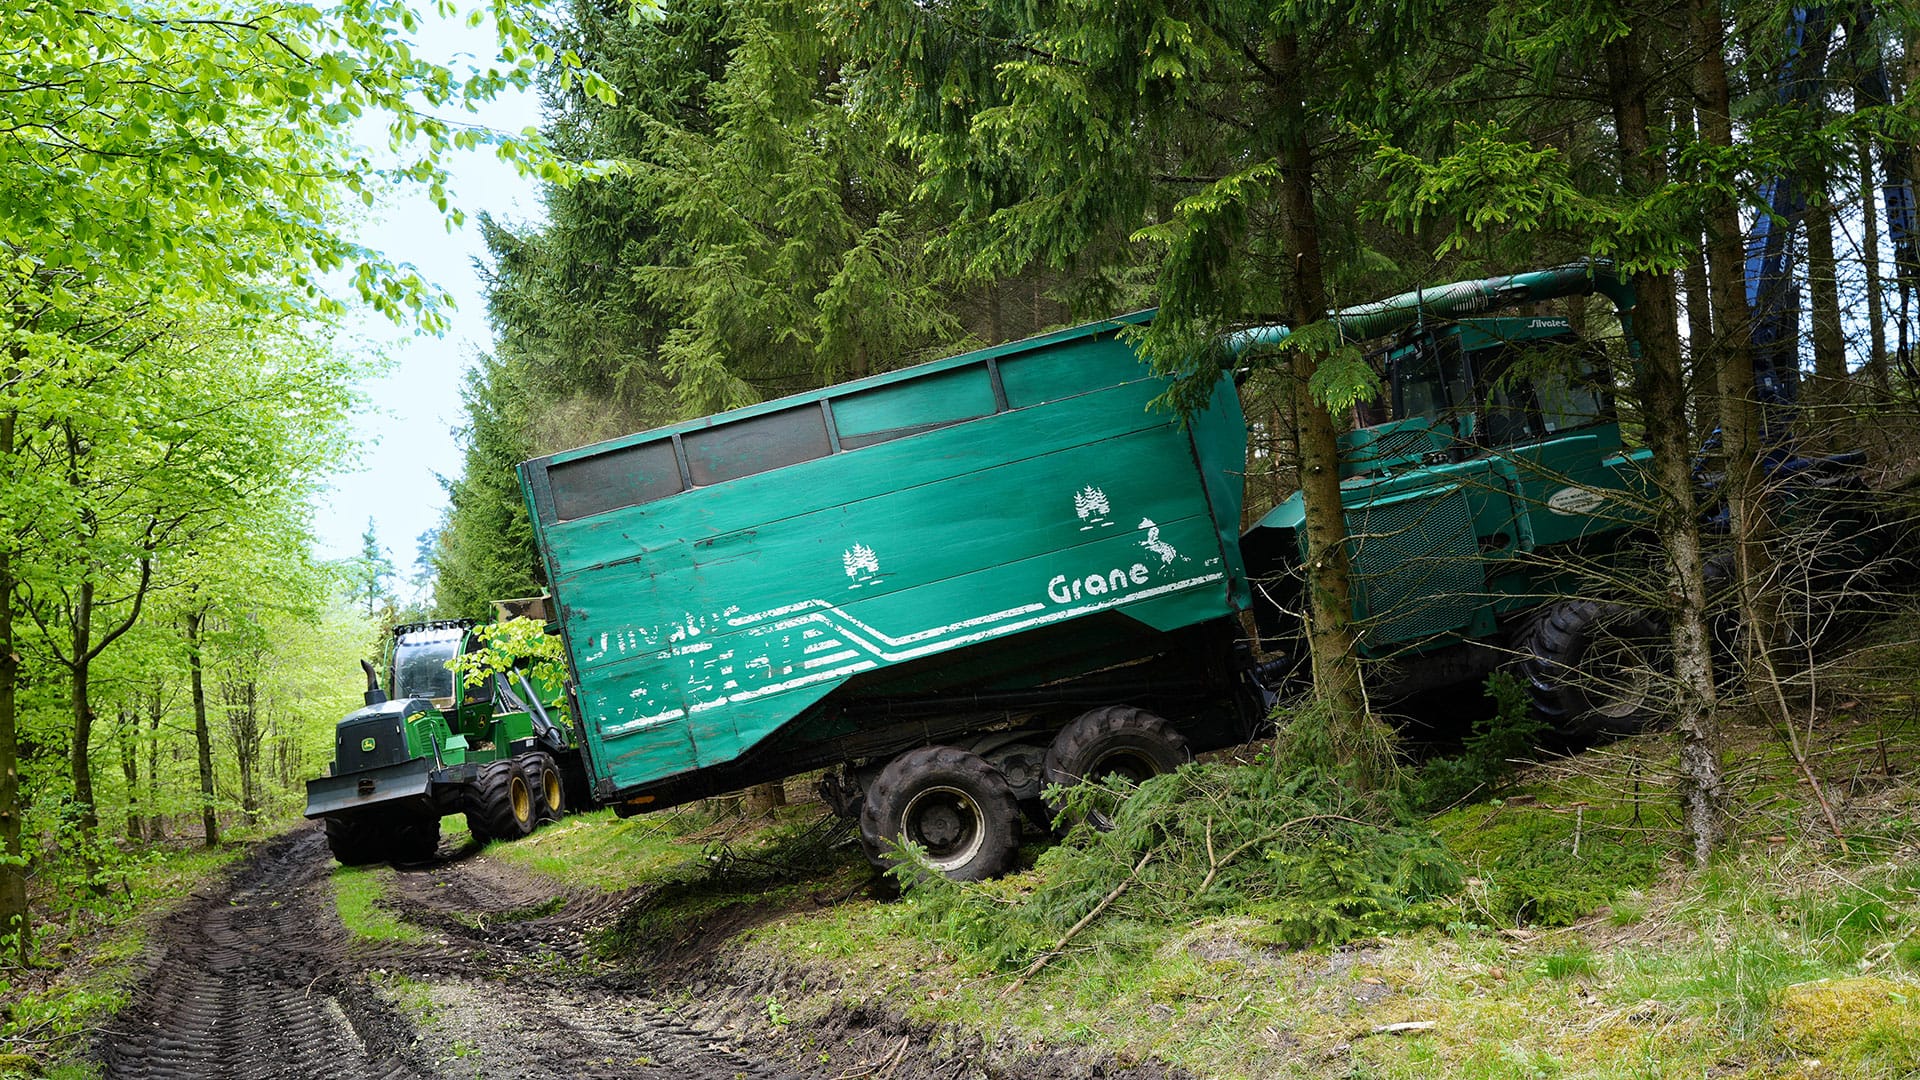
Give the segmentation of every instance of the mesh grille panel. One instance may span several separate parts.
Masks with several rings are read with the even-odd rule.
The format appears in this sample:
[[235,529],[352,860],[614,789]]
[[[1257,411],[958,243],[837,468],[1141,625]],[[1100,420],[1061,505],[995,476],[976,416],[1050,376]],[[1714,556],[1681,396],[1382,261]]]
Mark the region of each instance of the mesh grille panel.
[[1374,646],[1431,635],[1465,625],[1485,592],[1485,572],[1478,558],[1478,544],[1466,497],[1457,488],[1442,494],[1353,508],[1346,515],[1353,553],[1355,617],[1362,621],[1363,641]]

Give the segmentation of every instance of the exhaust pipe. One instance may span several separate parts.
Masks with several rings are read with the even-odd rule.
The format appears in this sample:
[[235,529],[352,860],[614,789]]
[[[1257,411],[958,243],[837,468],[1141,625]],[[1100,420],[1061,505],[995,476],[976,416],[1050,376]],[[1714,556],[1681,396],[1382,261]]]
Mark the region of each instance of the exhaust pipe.
[[386,702],[388,698],[385,692],[380,688],[376,669],[370,661],[363,659],[359,662],[365,674],[367,682],[367,689],[363,696],[366,705],[376,705]]

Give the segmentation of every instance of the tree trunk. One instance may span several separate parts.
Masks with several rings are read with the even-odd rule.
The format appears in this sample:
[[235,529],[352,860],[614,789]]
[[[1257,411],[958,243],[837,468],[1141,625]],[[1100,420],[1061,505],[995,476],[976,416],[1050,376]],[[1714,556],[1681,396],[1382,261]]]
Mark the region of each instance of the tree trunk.
[[90,746],[93,717],[90,700],[90,661],[94,584],[90,579],[79,584],[77,600],[71,610],[71,652],[69,662],[71,714],[73,725],[70,756],[70,765],[73,796],[83,836],[90,839],[97,835],[99,819],[94,797],[90,760]]
[[[1724,833],[1724,779],[1721,771],[1715,692],[1706,619],[1706,591],[1691,471],[1692,443],[1688,432],[1684,374],[1678,339],[1676,286],[1672,274],[1641,272],[1632,277],[1638,303],[1631,321],[1643,354],[1635,378],[1650,450],[1657,499],[1655,527],[1667,566],[1675,682],[1676,727],[1680,734],[1684,815],[1697,862],[1704,863],[1720,844]],[[1637,18],[1626,36],[1605,46],[1608,91],[1615,123],[1623,185],[1629,195],[1646,197],[1657,188],[1663,174],[1650,142],[1648,92],[1643,56],[1648,40],[1645,22]],[[1719,15],[1711,0],[1695,0],[1696,34],[1703,14],[1718,42]],[[1716,122],[1703,107],[1702,126]]]
[[1699,433],[1711,432],[1718,424],[1719,379],[1714,344],[1714,329],[1706,250],[1713,242],[1710,237],[1705,245],[1690,254],[1684,277],[1685,298],[1691,361],[1690,368],[1694,390],[1694,431]]
[[1811,396],[1820,406],[1834,406],[1845,400],[1847,373],[1833,237],[1834,219],[1832,206],[1823,192],[1815,192],[1820,198],[1809,207],[1805,220],[1808,240],[1809,280],[1814,368],[1817,389]]
[[746,796],[746,813],[755,815],[766,814],[776,808],[787,804],[784,782],[776,781],[771,783],[756,785],[748,789]]
[[[1708,232],[1713,239],[1708,251],[1717,333],[1714,350],[1719,358],[1725,495],[1733,531],[1735,583],[1741,628],[1740,661],[1749,700],[1772,702],[1773,652],[1779,618],[1776,591],[1768,586],[1774,574],[1768,543],[1772,532],[1761,469],[1762,427],[1758,404],[1753,398],[1752,321],[1746,298],[1742,243],[1737,208],[1731,195],[1723,194],[1708,205]],[[1695,76],[1703,139],[1711,148],[1723,150],[1733,147],[1729,86],[1724,55],[1724,29],[1719,0],[1693,0],[1692,25],[1696,53]]]
[[[0,848],[6,857],[0,860],[0,932],[7,936],[18,963],[25,967],[31,956],[31,924],[27,890],[27,867],[23,849],[22,820],[25,808],[19,781],[19,745],[16,710],[16,692],[20,660],[14,633],[12,536],[0,537]],[[0,411],[0,465],[11,469],[14,464],[16,411]],[[8,383],[14,378],[19,355],[17,345],[6,374]]]
[[[1348,767],[1355,781],[1366,786],[1380,779],[1386,763],[1373,758],[1383,744],[1375,738],[1363,691],[1351,615],[1351,567],[1338,468],[1337,436],[1330,411],[1311,397],[1307,387],[1321,357],[1309,348],[1290,349],[1298,428],[1297,443],[1307,545],[1306,582],[1310,614],[1308,635],[1317,697],[1331,709],[1337,734],[1334,743],[1339,765]],[[1282,115],[1293,119],[1280,125],[1280,199],[1283,209],[1286,247],[1292,256],[1291,317],[1298,328],[1325,320],[1328,310],[1315,202],[1313,149],[1305,125],[1305,101],[1298,38],[1288,29],[1274,37],[1269,66],[1277,75]]]
[[1877,401],[1884,402],[1891,398],[1891,390],[1884,319],[1883,277],[1880,262],[1878,211],[1878,192],[1874,181],[1873,152],[1869,137],[1862,135],[1857,147],[1863,227],[1863,260],[1865,269],[1867,316],[1870,338],[1870,349],[1867,366]]
[[211,736],[207,713],[201,650],[204,612],[191,612],[186,619],[190,691],[194,715],[202,802],[204,843],[208,848],[219,846],[220,840],[216,804]]
[[257,766],[260,737],[258,709],[257,681],[249,678],[244,685],[241,706],[243,710],[241,727],[236,733],[236,757],[241,778],[243,812],[248,826],[257,824],[259,809]]
[[128,841],[139,845],[145,838],[142,818],[140,812],[140,795],[137,740],[139,727],[139,718],[136,712],[123,705],[117,712],[116,738],[122,774],[125,784],[127,804],[125,831]]
[[158,841],[166,838],[166,816],[158,811],[159,799],[158,769],[160,732],[164,714],[163,694],[157,683],[149,696],[147,720],[148,733],[147,754],[147,803],[149,810],[147,826],[149,840]]

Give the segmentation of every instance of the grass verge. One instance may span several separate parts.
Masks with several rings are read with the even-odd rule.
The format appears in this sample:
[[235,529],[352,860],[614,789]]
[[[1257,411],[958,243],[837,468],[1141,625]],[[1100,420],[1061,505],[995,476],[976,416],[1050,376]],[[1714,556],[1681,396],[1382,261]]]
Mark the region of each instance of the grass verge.
[[75,898],[59,908],[59,921],[39,927],[41,955],[35,967],[0,971],[0,1078],[43,1075],[58,1080],[86,1080],[98,1076],[98,1067],[84,1058],[91,1034],[131,1000],[150,929],[177,907],[198,885],[247,852],[243,844],[210,850],[198,846],[156,846],[119,864],[118,889],[107,896]]
[[364,867],[335,866],[332,876],[335,904],[342,923],[355,938],[371,942],[417,943],[426,940],[425,933],[379,903],[393,870],[383,865]]
[[[1654,734],[1531,766],[1500,782],[1498,798],[1402,823],[1431,837],[1459,871],[1418,896],[1372,888],[1396,871],[1356,875],[1378,837],[1327,830],[1305,848],[1272,843],[1254,814],[1241,862],[1208,878],[1157,861],[1070,941],[1065,928],[1111,893],[1114,873],[1087,873],[1102,840],[1091,836],[1022,860],[1027,869],[977,887],[912,889],[895,903],[864,896],[857,857],[843,851],[807,872],[754,877],[741,860],[719,873],[712,825],[687,819],[635,818],[616,836],[609,819],[584,819],[551,840],[545,873],[650,892],[604,943],[612,956],[645,965],[666,945],[733,941],[714,961],[765,1000],[749,1019],[768,1043],[810,1049],[815,1033],[855,1029],[875,1015],[902,1015],[936,1044],[1016,1051],[1074,1044],[1122,1063],[1153,1060],[1219,1077],[1893,1077],[1920,1071],[1920,617],[1887,623],[1804,686],[1798,761],[1780,732],[1731,721],[1725,750],[1734,844],[1709,870],[1691,868],[1677,811],[1672,737]],[[1228,820],[1244,793],[1229,785],[1173,795],[1187,820],[1146,831],[1156,844],[1184,829],[1203,872],[1241,843]],[[780,866],[780,843],[806,826],[792,818],[726,839],[722,848]],[[1342,933],[1282,933],[1303,897]],[[730,921],[724,913],[759,904],[774,890],[771,917]],[[1144,850],[1136,845],[1107,859],[1123,878]],[[1437,865],[1428,848],[1408,845],[1417,865]]]

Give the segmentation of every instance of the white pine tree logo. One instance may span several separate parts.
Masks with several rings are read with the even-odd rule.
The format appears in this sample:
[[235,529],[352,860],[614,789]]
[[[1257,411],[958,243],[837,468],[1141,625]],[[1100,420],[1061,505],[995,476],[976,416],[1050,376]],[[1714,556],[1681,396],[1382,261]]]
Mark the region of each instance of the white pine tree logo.
[[857,543],[843,553],[843,564],[848,577],[864,581],[863,575],[870,576],[878,574],[880,566],[877,554],[868,546]]
[[1098,525],[1112,524],[1104,519],[1110,512],[1109,500],[1102,489],[1090,485],[1076,492],[1073,497],[1076,514],[1081,521],[1088,523],[1082,526],[1083,531]]

